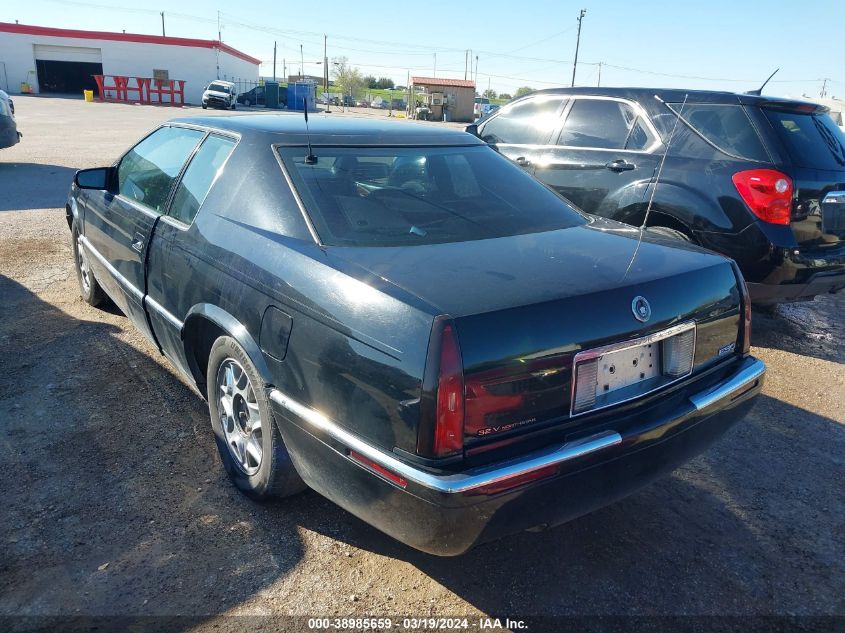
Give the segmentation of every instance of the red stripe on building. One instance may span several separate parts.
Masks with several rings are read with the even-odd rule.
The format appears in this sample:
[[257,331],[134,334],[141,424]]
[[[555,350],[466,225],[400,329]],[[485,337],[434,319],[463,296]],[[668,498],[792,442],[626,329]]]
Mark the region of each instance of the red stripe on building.
[[125,33],[119,33],[58,28],[16,24],[0,22],[0,32],[48,37],[58,37],[151,44],[168,45],[212,49],[218,49],[242,60],[256,64],[261,64],[260,60],[250,56],[217,40],[211,40]]
[[416,85],[420,84],[427,85],[474,88],[475,84],[473,81],[467,80],[449,79],[445,78],[421,77],[415,77],[411,76],[411,84]]

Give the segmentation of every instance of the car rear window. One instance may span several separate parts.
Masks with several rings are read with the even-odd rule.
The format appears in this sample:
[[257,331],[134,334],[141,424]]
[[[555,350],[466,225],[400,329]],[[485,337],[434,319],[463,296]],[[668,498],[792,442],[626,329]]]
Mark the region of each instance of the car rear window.
[[838,128],[827,114],[812,114],[763,108],[764,113],[785,145],[792,160],[796,165],[807,168],[841,170],[845,167],[845,134]]
[[555,230],[582,224],[586,219],[561,198],[487,145],[467,147],[364,147],[314,147],[318,163],[311,165],[305,162],[306,148],[281,146],[279,153],[321,240],[326,245],[349,246],[396,246],[468,241]]
[[[769,157],[743,106],[736,104],[703,104],[687,103],[683,108],[682,116],[694,130],[719,149],[727,154],[750,160],[769,162]],[[681,104],[677,103],[668,105],[676,114],[681,113]]]

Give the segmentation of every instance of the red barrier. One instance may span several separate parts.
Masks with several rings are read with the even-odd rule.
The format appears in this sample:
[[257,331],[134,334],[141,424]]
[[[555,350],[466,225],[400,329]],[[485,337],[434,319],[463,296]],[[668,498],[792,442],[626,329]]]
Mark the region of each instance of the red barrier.
[[184,105],[184,80],[174,80],[162,81],[144,77],[135,77],[115,75],[94,75],[99,94],[99,100],[105,102],[158,104],[163,105],[180,106]]

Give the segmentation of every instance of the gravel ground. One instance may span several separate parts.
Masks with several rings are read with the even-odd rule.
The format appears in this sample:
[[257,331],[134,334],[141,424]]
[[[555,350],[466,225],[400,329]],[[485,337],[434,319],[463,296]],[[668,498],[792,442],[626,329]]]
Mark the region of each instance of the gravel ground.
[[544,615],[845,615],[845,342],[843,334],[844,293],[754,316],[754,352],[770,366],[765,392],[752,414],[711,450],[667,478],[618,503],[556,529],[485,545],[458,559],[437,559],[401,546],[312,492],[261,506],[245,499],[228,483],[216,453],[204,403],[119,312],[93,309],[79,300],[63,206],[74,168],[109,164],[142,133],[175,113],[171,109],[28,97],[15,98],[23,143],[0,154],[0,477],[6,483],[0,513],[0,616],[186,615],[200,618],[181,627],[220,630],[237,626],[225,615],[409,615],[522,617]]

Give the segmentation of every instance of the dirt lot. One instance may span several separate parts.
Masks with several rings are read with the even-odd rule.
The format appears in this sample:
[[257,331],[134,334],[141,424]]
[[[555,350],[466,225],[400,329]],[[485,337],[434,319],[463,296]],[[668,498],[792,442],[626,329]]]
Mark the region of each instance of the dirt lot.
[[[79,100],[15,98],[23,143],[0,154],[0,478],[4,483],[0,520],[0,616],[197,615],[181,627],[219,630],[239,626],[223,615],[430,615],[520,617],[544,615],[845,615],[845,293],[754,317],[754,352],[770,366],[765,393],[753,413],[712,450],[664,480],[619,503],[561,527],[483,546],[459,559],[436,559],[401,546],[312,492],[281,502],[257,505],[238,494],[226,479],[214,446],[205,404],[119,313],[91,309],[79,299],[62,205],[75,168],[108,164],[146,130],[177,112],[153,107],[87,104]],[[0,628],[27,626],[21,620],[0,620]]]

